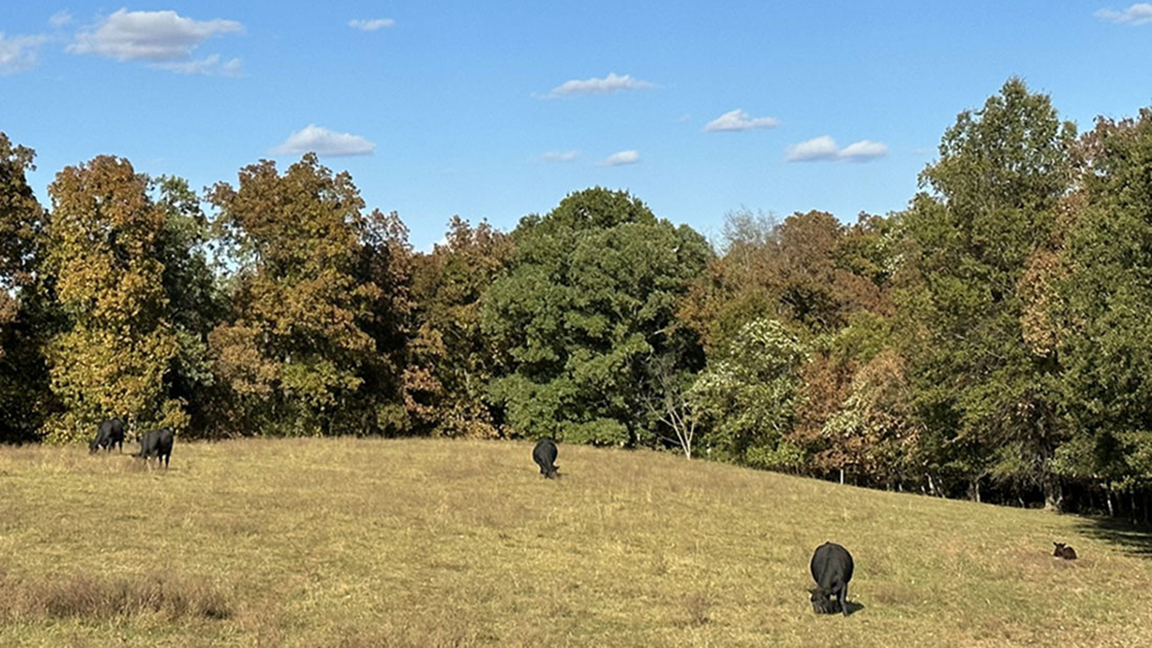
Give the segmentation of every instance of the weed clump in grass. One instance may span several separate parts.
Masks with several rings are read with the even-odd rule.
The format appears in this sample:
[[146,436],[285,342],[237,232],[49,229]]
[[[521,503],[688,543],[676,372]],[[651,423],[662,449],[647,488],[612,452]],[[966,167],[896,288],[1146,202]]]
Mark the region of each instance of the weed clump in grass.
[[685,609],[687,613],[687,621],[689,625],[698,626],[702,626],[706,624],[710,621],[710,613],[712,605],[709,597],[703,593],[698,592],[690,595],[685,598]]
[[108,579],[85,573],[79,573],[60,580],[16,581],[0,577],[0,615],[10,617],[107,619],[149,613],[163,614],[170,618],[191,617],[211,619],[227,619],[233,614],[230,599],[218,588],[203,579],[160,573]]

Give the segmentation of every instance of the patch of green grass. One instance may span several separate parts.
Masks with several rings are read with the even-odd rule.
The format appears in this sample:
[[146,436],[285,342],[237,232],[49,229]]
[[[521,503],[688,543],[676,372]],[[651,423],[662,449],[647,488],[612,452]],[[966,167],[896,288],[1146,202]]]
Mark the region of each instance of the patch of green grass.
[[[1152,645],[1149,592],[1152,562],[1083,530],[1090,524],[1082,518],[861,489],[659,454],[560,446],[561,480],[541,479],[527,443],[420,440],[251,440],[176,445],[170,470],[149,469],[126,455],[88,455],[85,448],[28,447],[0,449],[0,645],[273,646],[524,646],[1003,645]],[[828,539],[847,546],[857,562],[849,598],[862,607],[849,617],[814,615],[808,602],[808,561],[815,547]],[[1082,558],[1072,563],[1051,557],[1053,539],[1071,543]]]

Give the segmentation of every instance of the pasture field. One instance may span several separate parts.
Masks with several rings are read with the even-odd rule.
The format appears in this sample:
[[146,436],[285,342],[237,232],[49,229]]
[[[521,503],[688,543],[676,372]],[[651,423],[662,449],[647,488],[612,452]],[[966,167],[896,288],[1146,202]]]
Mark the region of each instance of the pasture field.
[[[85,447],[0,448],[0,646],[681,646],[1152,645],[1152,560],[1141,552],[1142,535],[1110,532],[1092,519],[855,488],[655,453],[560,446],[561,480],[544,481],[532,461],[530,443],[431,440],[291,439],[176,444],[170,471],[148,470],[125,454],[89,456]],[[815,616],[808,602],[808,561],[814,548],[828,539],[844,544],[855,556],[851,616]],[[1071,543],[1082,557],[1073,563],[1051,557],[1054,539]]]

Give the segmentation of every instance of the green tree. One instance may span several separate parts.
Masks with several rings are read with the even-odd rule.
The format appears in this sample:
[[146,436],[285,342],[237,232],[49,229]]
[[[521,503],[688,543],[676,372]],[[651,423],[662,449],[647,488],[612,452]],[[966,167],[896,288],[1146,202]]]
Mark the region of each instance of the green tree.
[[1038,346],[1054,346],[1064,368],[1062,384],[1067,410],[1074,423],[1075,436],[1060,450],[1058,468],[1067,478],[1102,486],[1107,490],[1145,488],[1152,482],[1152,329],[1152,109],[1143,109],[1135,120],[1098,119],[1095,128],[1081,139],[1080,153],[1082,164],[1077,194],[1067,199],[1066,233],[1051,254],[1036,264],[1034,277],[1036,313],[1033,339]]
[[624,192],[595,188],[568,195],[549,215],[525,217],[512,235],[516,246],[509,272],[493,284],[483,302],[482,329],[498,350],[503,369],[490,386],[490,399],[501,407],[511,434],[530,436],[552,435],[573,442],[608,444],[654,443],[659,422],[644,414],[651,396],[661,388],[651,366],[657,359],[674,351],[686,359],[679,369],[689,370],[701,360],[692,337],[675,323],[674,310],[690,281],[700,275],[712,252],[704,239],[692,229],[657,219],[641,201]]
[[931,191],[919,193],[901,219],[906,236],[900,282],[902,329],[909,333],[910,377],[926,430],[920,442],[935,449],[932,462],[941,476],[973,490],[986,475],[1018,488],[1042,488],[1049,506],[1059,504],[1061,487],[1050,466],[1064,430],[1060,424],[1056,381],[1059,371],[1055,356],[1035,350],[1023,337],[1021,281],[1030,258],[1047,245],[1055,225],[1054,209],[1072,185],[1070,149],[1075,137],[1074,125],[1060,120],[1047,95],[1030,93],[1022,81],[1012,78],[979,111],[963,111],[941,140],[938,160],[921,172],[920,183]]
[[713,457],[744,463],[761,468],[794,470],[802,468],[806,459],[802,449],[785,439],[803,402],[799,369],[807,359],[808,349],[785,325],[776,320],[758,319],[744,325],[728,345],[710,357],[707,368],[702,372],[692,389],[691,399],[708,426],[703,441],[711,448]]
[[155,257],[163,266],[161,279],[166,300],[165,319],[171,326],[178,346],[165,378],[167,392],[172,400],[181,403],[188,416],[183,427],[200,435],[208,426],[215,386],[207,346],[208,335],[224,316],[224,305],[216,274],[207,257],[207,247],[210,242],[210,226],[200,206],[200,199],[182,178],[162,176],[149,180],[150,198],[164,213],[164,222],[155,242]]
[[26,441],[36,438],[51,402],[47,370],[42,351],[56,324],[50,286],[38,268],[43,259],[43,233],[46,215],[27,182],[26,173],[34,169],[32,149],[13,144],[4,133],[0,133],[0,441]]
[[48,351],[53,390],[66,409],[49,424],[49,439],[65,442],[89,435],[92,422],[114,414],[127,417],[130,426],[183,423],[184,415],[180,402],[168,400],[164,377],[178,350],[178,341],[166,316],[167,302],[162,279],[164,268],[155,251],[165,224],[165,209],[149,200],[146,177],[136,174],[128,160],[101,155],[87,163],[62,170],[48,189],[53,203],[46,244],[46,264],[55,282],[56,294],[67,319],[66,330],[53,338]]

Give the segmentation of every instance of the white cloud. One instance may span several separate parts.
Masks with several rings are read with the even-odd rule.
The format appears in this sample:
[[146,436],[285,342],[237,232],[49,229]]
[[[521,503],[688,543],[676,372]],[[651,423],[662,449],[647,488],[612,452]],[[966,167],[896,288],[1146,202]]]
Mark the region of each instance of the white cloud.
[[376,145],[361,136],[344,133],[339,133],[311,124],[301,130],[292,133],[286,141],[272,150],[272,154],[279,155],[301,154],[314,151],[317,155],[333,157],[344,156],[371,155]]
[[829,136],[821,136],[789,147],[786,158],[788,162],[799,161],[811,161],[836,159],[839,150],[834,140]]
[[839,152],[839,157],[845,160],[858,162],[862,162],[886,156],[889,151],[888,146],[882,143],[865,140],[861,140],[847,146]]
[[349,21],[348,25],[353,28],[368,32],[390,27],[394,26],[395,22],[393,19],[383,18],[378,19],[354,19]]
[[192,51],[204,41],[215,35],[243,32],[243,26],[235,21],[221,19],[202,21],[180,16],[175,11],[142,11],[130,12],[123,8],[95,25],[81,30],[66,50],[81,54],[95,54],[119,60],[145,60],[158,63],[186,61],[191,58]]
[[576,150],[571,150],[567,151],[559,151],[547,152],[538,157],[541,162],[551,163],[558,162],[568,162],[573,160],[577,157],[578,153]]
[[1098,18],[1116,23],[1129,24],[1134,26],[1143,24],[1152,23],[1152,4],[1146,3],[1134,3],[1126,9],[1121,11],[1110,9],[1099,9],[1094,15]]
[[774,128],[779,124],[778,120],[772,117],[751,118],[743,109],[735,109],[708,123],[703,129],[707,132],[738,131]]
[[858,141],[840,149],[832,137],[828,136],[821,136],[789,147],[786,156],[787,162],[840,160],[856,162],[864,162],[886,156],[889,151],[888,146],[882,143],[865,140]]
[[72,15],[66,10],[60,10],[51,16],[48,22],[53,27],[61,27],[71,22],[72,20]]
[[26,70],[35,66],[37,62],[37,48],[47,39],[43,36],[14,36],[6,39],[4,32],[0,32],[0,75],[6,75]]
[[161,63],[151,64],[152,67],[189,75],[210,76],[237,77],[242,76],[240,59],[234,58],[226,62],[221,63],[221,57],[216,53],[203,59],[184,62]]
[[423,249],[423,252],[430,254],[434,253],[437,247],[447,247],[449,243],[447,235],[444,235],[438,240],[430,244]]
[[653,88],[654,84],[645,81],[634,79],[629,75],[620,76],[612,72],[604,79],[594,78],[583,80],[570,80],[552,89],[544,98],[553,98],[580,95],[610,94],[621,91]]
[[625,150],[613,154],[598,164],[598,166],[617,166],[637,163],[639,160],[639,153],[635,150]]

